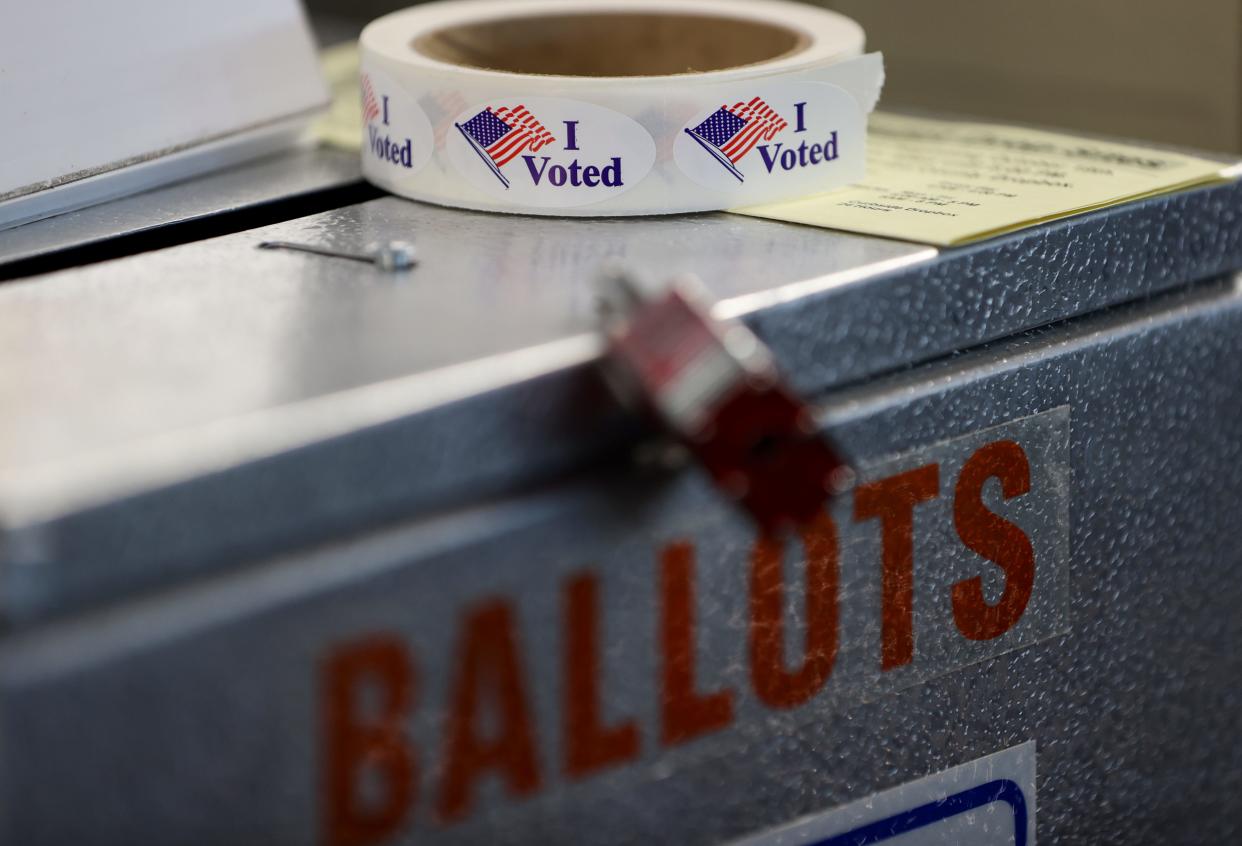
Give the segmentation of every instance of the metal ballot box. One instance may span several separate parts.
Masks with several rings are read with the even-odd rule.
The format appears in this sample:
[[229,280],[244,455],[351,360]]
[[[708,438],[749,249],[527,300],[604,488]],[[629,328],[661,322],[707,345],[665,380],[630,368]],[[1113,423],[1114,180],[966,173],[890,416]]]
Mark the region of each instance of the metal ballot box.
[[[256,208],[212,216],[212,180],[244,178],[250,203],[303,193],[270,163],[3,233],[4,259],[49,272],[0,285],[0,841],[7,843],[834,843],[1235,842],[1242,834],[1242,683],[1237,469],[1242,459],[1242,185],[1235,181],[1102,210],[965,247],[945,250],[721,214],[638,220],[545,220],[454,211],[383,197],[252,228]],[[859,470],[859,484],[798,533],[764,537],[694,469],[641,458],[651,433],[613,401],[599,376],[593,273],[612,258],[652,273],[696,272],[725,314],[751,326]],[[421,264],[402,276],[347,260],[255,248],[271,238],[348,250],[397,237],[418,242]],[[99,257],[114,234],[191,218],[164,231],[183,244],[74,267],[73,256]],[[326,154],[303,214],[353,179]]]

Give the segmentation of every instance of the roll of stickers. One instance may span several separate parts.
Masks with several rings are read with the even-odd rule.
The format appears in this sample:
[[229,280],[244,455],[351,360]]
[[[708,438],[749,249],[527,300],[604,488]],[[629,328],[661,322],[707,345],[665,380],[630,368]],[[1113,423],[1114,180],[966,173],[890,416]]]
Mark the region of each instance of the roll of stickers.
[[455,0],[420,6],[381,17],[364,29],[360,41],[364,133],[362,155],[364,176],[395,194],[448,206],[528,214],[588,216],[663,214],[728,208],[809,196],[856,182],[864,175],[866,117],[878,99],[884,73],[880,55],[863,53],[864,31],[840,14],[782,0]]

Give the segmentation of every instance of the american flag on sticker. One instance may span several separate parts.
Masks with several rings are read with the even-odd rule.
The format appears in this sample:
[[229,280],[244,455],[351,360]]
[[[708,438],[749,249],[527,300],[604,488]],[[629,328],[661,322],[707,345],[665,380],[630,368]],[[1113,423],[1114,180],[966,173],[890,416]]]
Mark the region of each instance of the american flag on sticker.
[[525,151],[535,152],[556,139],[523,104],[515,107],[487,108],[465,122],[455,125],[470,145],[506,188],[510,185],[500,168]]
[[770,141],[789,124],[758,96],[745,103],[739,102],[730,107],[724,105],[695,127],[684,130],[740,181],[744,181],[744,177],[736,166],[760,141]]
[[369,75],[364,73],[361,77],[361,85],[362,105],[364,120],[364,124],[368,124],[376,120],[380,115],[380,106],[370,79]]

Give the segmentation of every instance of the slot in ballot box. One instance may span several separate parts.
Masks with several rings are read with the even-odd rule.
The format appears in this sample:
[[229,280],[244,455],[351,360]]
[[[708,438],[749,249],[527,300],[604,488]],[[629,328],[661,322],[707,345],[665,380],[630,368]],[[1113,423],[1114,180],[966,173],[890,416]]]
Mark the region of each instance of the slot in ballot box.
[[[28,277],[0,285],[0,739],[0,840],[17,843],[731,843],[1236,840],[1242,756],[1236,748],[1242,628],[1236,535],[1242,386],[1233,363],[1242,351],[1242,186],[1234,180],[1090,213],[951,250],[721,214],[640,220],[537,220],[448,210],[385,197],[176,246]],[[795,533],[763,536],[693,468],[634,460],[649,433],[611,399],[599,376],[593,273],[606,258],[658,273],[696,272],[724,313],[749,324],[858,469],[859,483]],[[358,262],[255,248],[264,239],[311,243],[345,251],[414,233],[420,266],[399,278]],[[72,246],[74,225],[94,242],[103,224],[89,209],[4,243],[25,262]]]

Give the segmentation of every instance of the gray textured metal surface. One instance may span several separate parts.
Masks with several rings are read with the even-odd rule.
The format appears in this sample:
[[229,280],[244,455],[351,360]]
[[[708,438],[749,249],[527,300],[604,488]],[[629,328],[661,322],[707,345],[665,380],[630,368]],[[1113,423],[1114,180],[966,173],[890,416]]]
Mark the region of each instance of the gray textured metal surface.
[[356,154],[326,148],[300,149],[128,197],[35,222],[0,232],[0,265],[188,221],[354,183],[362,178]]
[[733,846],[789,846],[795,844],[838,846],[878,841],[921,846],[995,846],[1012,843],[1018,846],[1036,843],[1036,745],[1031,741],[899,785],[844,806],[838,806],[820,814],[810,815],[741,841],[734,841]]
[[[0,404],[15,410],[0,421],[0,582],[9,622],[86,604],[195,571],[388,519],[492,496],[578,468],[628,442],[633,428],[604,393],[593,370],[592,273],[604,258],[622,258],[650,272],[696,271],[727,313],[742,314],[769,344],[799,390],[813,392],[852,383],[1007,335],[1144,296],[1242,266],[1242,189],[1237,181],[1109,209],[945,253],[913,245],[725,215],[638,220],[547,221],[459,212],[389,198],[248,232],[0,287]],[[352,251],[371,241],[413,236],[423,254],[421,267],[399,280],[352,262],[255,250],[261,239],[301,240]]]
[[[586,364],[595,356],[595,273],[601,261],[617,257],[663,271],[696,268],[718,297],[761,294],[790,285],[845,283],[936,255],[928,248],[723,215],[646,220],[549,221],[446,210],[393,197],[243,233],[0,286],[0,405],[16,411],[0,420],[0,523],[8,529],[0,573],[9,619],[178,575],[179,562],[232,557],[261,540],[286,546],[297,535],[337,531],[351,523],[472,498],[577,464],[584,456],[618,442],[628,423]],[[397,276],[347,260],[256,248],[265,239],[312,243],[351,252],[391,239],[414,240],[421,256],[418,268]]]
[[[154,831],[183,843],[246,842],[301,843],[323,839],[325,665],[341,646],[378,632],[396,632],[419,667],[405,728],[418,745],[417,795],[392,842],[714,843],[758,831],[1032,739],[1037,745],[1038,833],[1042,842],[1237,842],[1242,752],[1228,740],[1238,728],[1242,584],[1236,578],[1237,465],[1242,458],[1242,384],[1230,364],[1242,354],[1242,289],[1223,279],[1048,328],[832,394],[823,417],[843,446],[869,460],[1060,413],[1068,425],[1069,509],[1064,627],[1025,646],[869,697],[836,697],[832,686],[792,710],[757,703],[748,677],[746,577],[752,532],[694,472],[646,478],[630,470],[402,526],[182,587],[105,612],[9,635],[0,646],[4,747],[0,772],[6,841],[29,843],[137,843]],[[445,691],[452,686],[462,618],[507,598],[536,738],[538,783],[518,788],[493,773],[480,778],[462,819],[437,820],[443,797]],[[565,576],[582,567],[599,575],[606,662],[604,720],[635,719],[640,739],[639,759],[575,779],[563,774],[560,594]],[[699,690],[733,689],[736,712],[728,725],[672,749],[661,747],[653,591],[656,549],[682,537],[696,542]],[[916,590],[916,614],[946,614],[946,567],[965,566],[960,548],[948,561],[916,515],[915,579],[940,574]],[[877,619],[874,576],[843,556],[843,652],[875,641],[848,621]],[[1020,497],[1003,504],[994,488],[987,502],[1019,522]],[[956,470],[945,464],[940,496],[947,497]]]
[[[3,404],[18,411],[6,418],[0,448],[0,469],[29,467],[255,412],[281,408],[389,380],[421,376],[487,359],[477,370],[494,372],[500,356],[573,338],[596,329],[594,272],[608,258],[623,258],[638,266],[672,270],[698,269],[716,298],[736,297],[844,272],[865,276],[936,255],[930,248],[725,215],[676,217],[656,220],[552,220],[454,211],[392,197],[301,219],[20,282],[0,289],[0,338],[7,340]],[[331,257],[257,249],[266,240],[303,243],[359,255],[369,243],[412,239],[420,253],[418,268],[398,275]],[[410,382],[410,401],[436,402],[426,387]],[[463,370],[459,392],[467,393],[484,378]],[[552,369],[574,359],[550,354],[544,367]]]

